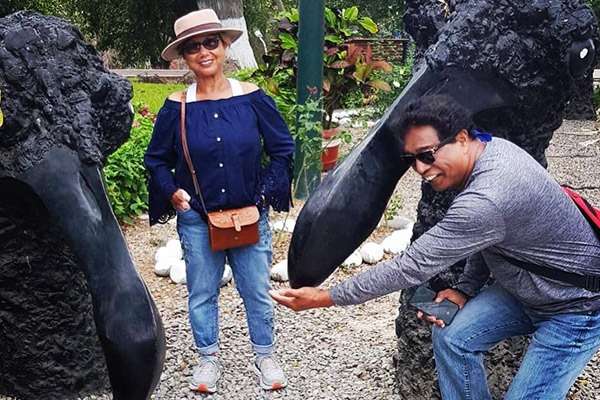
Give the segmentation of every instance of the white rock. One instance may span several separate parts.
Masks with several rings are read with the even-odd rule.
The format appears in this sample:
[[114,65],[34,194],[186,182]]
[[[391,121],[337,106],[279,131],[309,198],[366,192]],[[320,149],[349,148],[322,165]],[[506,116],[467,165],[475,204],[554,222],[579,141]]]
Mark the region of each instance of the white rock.
[[283,231],[291,233],[293,232],[295,225],[295,219],[291,218],[288,218],[284,220],[275,221],[273,224],[273,228],[274,230]]
[[356,250],[342,263],[343,266],[348,267],[356,267],[361,265],[363,261],[360,251]]
[[173,258],[177,259],[181,259],[183,257],[183,253],[180,241],[176,239],[172,239],[167,242],[166,247],[171,254]]
[[163,260],[157,261],[154,267],[154,272],[157,276],[161,276],[164,277],[169,276],[170,270],[173,263],[168,259]]
[[361,247],[360,254],[362,257],[364,262],[371,264],[376,263],[382,259],[384,255],[384,250],[382,246],[376,243],[372,242],[367,242]]
[[382,245],[386,253],[394,254],[398,254],[404,251],[409,245],[412,234],[412,230],[405,229],[395,231],[390,235],[383,240]]
[[282,282],[286,282],[289,280],[288,271],[288,265],[287,259],[282,261],[281,261],[273,266],[271,269],[270,275],[272,280]]
[[183,260],[179,260],[171,267],[169,275],[172,282],[178,284],[182,284],[186,283],[186,272],[185,261]]
[[230,282],[231,282],[233,276],[232,274],[232,270],[230,266],[231,265],[225,264],[224,271],[222,278],[220,282],[220,286],[222,287],[226,285]]
[[170,259],[171,257],[170,251],[165,247],[161,247],[156,251],[155,256],[155,262],[164,262]]
[[408,218],[401,216],[395,216],[394,218],[388,221],[387,222],[387,226],[388,226],[393,229],[398,230],[407,229],[412,230],[412,228],[414,224],[414,222]]

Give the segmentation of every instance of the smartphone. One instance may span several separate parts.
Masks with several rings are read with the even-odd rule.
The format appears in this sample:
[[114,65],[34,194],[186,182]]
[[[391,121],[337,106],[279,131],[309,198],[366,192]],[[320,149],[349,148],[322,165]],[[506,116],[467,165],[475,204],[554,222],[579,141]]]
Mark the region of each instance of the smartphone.
[[426,314],[436,317],[438,319],[443,320],[446,325],[450,325],[459,309],[458,305],[446,299],[439,303],[434,302],[437,293],[435,292],[424,285],[418,287],[409,300],[409,304]]

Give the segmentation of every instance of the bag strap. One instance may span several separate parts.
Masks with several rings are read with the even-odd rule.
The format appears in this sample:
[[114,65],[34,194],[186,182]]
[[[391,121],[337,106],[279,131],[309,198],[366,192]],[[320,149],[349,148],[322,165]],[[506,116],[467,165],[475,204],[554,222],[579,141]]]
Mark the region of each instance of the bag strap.
[[600,292],[600,275],[585,275],[572,272],[569,272],[537,264],[525,262],[506,255],[501,255],[512,264],[535,274],[570,284],[577,287],[586,289],[591,292]]
[[180,133],[181,141],[184,157],[186,161],[187,165],[192,177],[193,182],[196,195],[200,198],[202,207],[204,212],[208,215],[208,211],[207,211],[203,197],[201,193],[199,184],[197,179],[196,172],[194,167],[190,156],[189,149],[187,141],[186,118],[186,106],[187,94],[183,93],[181,96],[180,128]]
[[229,82],[232,91],[232,95],[233,97],[243,95],[244,93],[243,89],[239,81],[231,78],[226,78]]

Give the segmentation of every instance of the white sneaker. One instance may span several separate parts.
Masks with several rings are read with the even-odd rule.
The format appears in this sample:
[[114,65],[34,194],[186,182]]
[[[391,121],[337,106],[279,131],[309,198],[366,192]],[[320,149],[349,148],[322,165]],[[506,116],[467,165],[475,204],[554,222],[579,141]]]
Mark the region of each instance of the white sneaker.
[[275,390],[283,388],[287,386],[287,379],[283,370],[278,361],[272,354],[268,356],[258,356],[254,364],[254,369],[259,378],[261,388],[265,390]]
[[204,393],[215,393],[217,390],[217,385],[222,373],[222,367],[219,361],[215,357],[209,358],[202,358],[199,365],[194,368],[192,378],[190,384],[190,389],[197,392]]

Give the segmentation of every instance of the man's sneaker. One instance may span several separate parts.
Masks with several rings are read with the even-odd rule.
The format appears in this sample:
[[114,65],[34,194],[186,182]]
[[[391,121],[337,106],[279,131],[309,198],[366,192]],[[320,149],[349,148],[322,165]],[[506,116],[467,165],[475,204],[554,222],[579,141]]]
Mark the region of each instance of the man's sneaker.
[[258,356],[254,364],[254,369],[259,378],[261,388],[265,390],[275,390],[283,388],[287,385],[287,379],[284,372],[276,358],[272,355],[267,356]]
[[190,385],[191,390],[202,393],[215,393],[217,390],[217,383],[221,377],[221,373],[222,368],[219,362],[216,358],[210,357],[212,358],[201,358],[200,364],[194,368],[192,379]]

